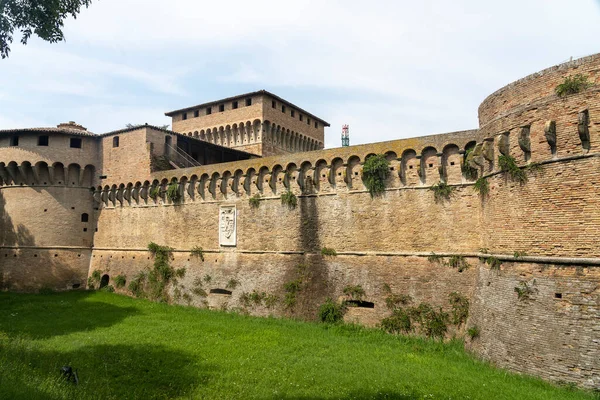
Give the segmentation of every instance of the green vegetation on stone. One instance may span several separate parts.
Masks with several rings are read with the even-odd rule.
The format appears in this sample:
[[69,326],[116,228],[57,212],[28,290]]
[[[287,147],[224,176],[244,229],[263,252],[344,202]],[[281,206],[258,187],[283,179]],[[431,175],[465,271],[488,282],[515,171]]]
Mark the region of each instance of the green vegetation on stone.
[[573,76],[566,77],[563,82],[556,86],[555,91],[559,97],[563,97],[572,94],[576,94],[589,87],[592,84],[588,81],[588,77],[582,74],[577,74]]
[[294,209],[297,205],[297,199],[296,195],[292,192],[291,191],[287,191],[281,195],[281,203],[286,206],[290,209]]
[[321,250],[321,255],[326,256],[337,256],[337,253],[335,249],[331,248],[323,247]]
[[485,197],[489,192],[489,183],[486,177],[481,177],[476,180],[476,181],[473,186],[473,188],[481,197]]
[[444,182],[440,182],[430,187],[430,188],[434,193],[434,198],[436,202],[441,202],[449,200],[454,192],[455,188],[451,186]]
[[372,197],[380,195],[385,191],[385,182],[388,177],[390,172],[389,167],[389,161],[384,157],[386,156],[379,154],[381,155],[373,155],[367,158],[363,166],[362,177],[365,185]]
[[166,191],[166,195],[169,200],[174,203],[179,201],[181,199],[181,195],[179,191],[179,185],[177,182],[173,181],[167,187]]
[[500,155],[498,158],[498,163],[499,167],[502,171],[507,173],[511,180],[518,183],[523,184],[527,182],[527,176],[526,172],[517,165],[515,158],[510,156],[504,155]]

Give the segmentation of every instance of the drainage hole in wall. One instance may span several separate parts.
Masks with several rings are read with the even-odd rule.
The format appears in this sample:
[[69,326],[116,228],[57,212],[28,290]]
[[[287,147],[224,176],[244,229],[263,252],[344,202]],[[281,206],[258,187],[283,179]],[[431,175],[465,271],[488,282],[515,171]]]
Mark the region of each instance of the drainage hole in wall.
[[83,228],[83,232],[87,232],[87,228]]
[[372,302],[357,300],[349,300],[345,302],[348,307],[367,308],[374,308],[374,303]]
[[54,254],[54,257],[58,257],[58,254]]
[[555,293],[554,297],[558,299],[562,299],[562,293]]
[[232,291],[231,291],[224,289],[217,288],[215,289],[210,289],[209,293],[213,294],[217,294],[232,295]]
[[34,257],[37,257],[39,255],[35,254],[34,253]]
[[72,285],[72,289],[77,289],[81,286],[79,285],[81,284],[77,283]]
[[453,166],[455,165],[455,162],[450,162],[450,165]]

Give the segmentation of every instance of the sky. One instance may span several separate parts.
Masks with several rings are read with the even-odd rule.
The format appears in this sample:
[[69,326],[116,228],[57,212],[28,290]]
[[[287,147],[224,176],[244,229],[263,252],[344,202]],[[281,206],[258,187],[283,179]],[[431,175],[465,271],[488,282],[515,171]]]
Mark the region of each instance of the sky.
[[49,126],[73,120],[98,134],[122,128],[129,123],[170,124],[165,112],[264,88],[331,123],[326,130],[325,147],[340,147],[341,124],[350,124],[351,145],[478,128],[477,107],[489,94],[519,78],[570,59],[600,52],[600,0],[508,0],[492,2],[478,0],[364,1],[345,0],[289,1],[96,0],[76,18],[65,21],[65,42],[51,44],[34,38],[24,47],[16,36],[9,59],[0,60],[0,129]]

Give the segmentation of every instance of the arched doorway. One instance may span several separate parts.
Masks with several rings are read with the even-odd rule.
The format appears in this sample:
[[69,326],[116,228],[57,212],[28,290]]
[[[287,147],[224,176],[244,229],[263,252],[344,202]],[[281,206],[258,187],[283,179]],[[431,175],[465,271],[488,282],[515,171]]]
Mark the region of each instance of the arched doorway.
[[108,274],[104,274],[101,278],[100,284],[99,288],[101,289],[107,286],[108,286],[109,280],[110,279]]

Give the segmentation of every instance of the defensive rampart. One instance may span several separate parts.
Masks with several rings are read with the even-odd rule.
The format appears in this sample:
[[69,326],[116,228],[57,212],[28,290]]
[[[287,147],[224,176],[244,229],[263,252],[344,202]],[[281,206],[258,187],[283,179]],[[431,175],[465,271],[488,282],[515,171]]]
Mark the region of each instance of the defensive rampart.
[[[582,72],[595,82],[600,57],[592,56],[525,78],[491,95],[480,107],[481,128],[477,130],[228,163],[140,175],[137,181],[102,183],[86,194],[95,228],[89,270],[113,277],[123,274],[128,281],[153,264],[147,243],[154,242],[175,248],[172,266],[187,269],[171,294],[175,301],[210,307],[245,308],[258,315],[270,314],[315,317],[317,307],[328,297],[339,298],[347,285],[361,285],[365,290],[365,307],[352,307],[345,318],[373,325],[391,313],[386,307],[387,286],[395,293],[410,295],[414,304],[423,302],[447,308],[450,294],[455,291],[470,299],[469,321],[449,333],[463,335],[467,327],[479,326],[479,337],[467,340],[467,347],[501,366],[558,381],[574,382],[589,388],[600,388],[600,206],[598,185],[600,161],[600,90],[595,86],[561,99],[551,92],[564,76]],[[28,236],[18,232],[20,224],[34,235],[33,242],[53,246],[51,237],[66,247],[64,257],[73,257],[76,245],[66,237],[46,235],[34,211],[21,204],[27,195],[46,205],[59,196],[47,188],[3,186],[3,226],[12,226],[14,238]],[[26,253],[35,248],[18,239],[4,239],[0,260],[5,286],[20,287],[14,279],[20,267],[33,276],[32,264],[42,277],[47,259],[60,260],[64,255],[49,247],[43,263],[8,263],[12,251]],[[370,154],[385,154],[391,165],[384,195],[372,199],[362,180],[362,166]],[[517,183],[497,165],[501,155],[514,157],[527,179]],[[278,297],[279,302],[269,305],[244,305],[244,295],[254,291]],[[490,193],[482,194],[474,190],[474,179],[467,179],[465,164],[487,180]],[[285,284],[302,279],[302,288],[292,308],[287,302]],[[436,199],[431,187],[442,181],[454,188],[450,199]],[[461,256],[471,266],[462,270],[438,262],[440,257]],[[281,203],[280,195],[292,191],[299,201],[295,209]],[[223,224],[222,207],[236,206],[233,224]],[[178,201],[171,201],[165,192],[175,181]],[[68,211],[66,198],[59,200],[56,212]],[[334,248],[338,256],[321,256],[322,248]],[[190,252],[195,246],[203,249],[204,260]],[[85,268],[73,262],[73,272]],[[249,201],[259,195],[257,208]],[[219,240],[226,230],[230,241]],[[56,188],[61,193],[75,188]]]

